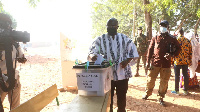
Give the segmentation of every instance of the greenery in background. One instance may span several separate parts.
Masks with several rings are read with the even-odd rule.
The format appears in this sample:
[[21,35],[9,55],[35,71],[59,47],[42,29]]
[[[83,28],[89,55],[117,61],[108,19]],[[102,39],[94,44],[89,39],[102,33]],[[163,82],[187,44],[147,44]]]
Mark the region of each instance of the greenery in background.
[[193,29],[195,25],[200,17],[200,0],[149,0],[150,3],[146,5],[143,5],[143,1],[139,0],[100,0],[99,2],[95,2],[93,5],[92,15],[93,25],[93,30],[92,37],[94,38],[103,34],[103,33],[107,33],[106,30],[106,24],[107,20],[113,17],[115,17],[119,22],[119,28],[118,32],[123,33],[131,37],[133,29],[133,23],[134,9],[136,10],[135,17],[136,17],[135,22],[135,29],[140,26],[142,26],[144,30],[145,29],[145,25],[144,12],[145,10],[149,11],[152,17],[152,26],[154,31],[158,31],[159,29],[159,22],[162,20],[167,20],[170,24],[170,30],[174,32],[183,20],[184,22],[182,26],[186,32],[187,31]]
[[[183,20],[184,22],[183,27],[185,31],[193,29],[195,30],[199,30],[199,27],[198,29],[194,29],[194,25],[199,25],[198,20],[200,17],[200,0],[99,0],[98,2],[94,2],[92,6],[93,6],[92,15],[93,28],[92,37],[94,38],[103,34],[103,33],[107,33],[106,28],[106,24],[109,19],[113,17],[119,20],[119,27],[118,32],[123,33],[132,38],[133,26],[133,20],[134,16],[136,17],[134,23],[135,21],[135,28],[134,30],[138,28],[139,27],[143,27],[145,34],[145,30],[147,26],[145,25],[144,12],[145,10],[149,12],[150,12],[152,19],[152,27],[154,31],[158,31],[159,29],[159,22],[164,19],[169,21],[170,25],[170,30],[172,31],[176,30],[179,25]],[[8,12],[4,11],[3,5],[1,1],[0,2],[0,11],[6,13],[10,15],[13,22],[13,28],[17,28],[17,23],[15,19]],[[36,7],[38,2],[40,2],[40,0],[26,0],[30,7]],[[148,1],[150,3],[144,5],[144,1]],[[135,11],[136,13],[133,12]]]
[[[4,10],[4,6],[1,0],[0,2],[0,13],[4,13],[9,15],[12,21],[12,28],[15,29],[16,29],[17,25],[17,22],[12,15],[8,12]],[[30,7],[36,8],[34,7],[36,7],[38,2],[40,2],[40,0],[25,0],[29,3]]]
[[118,32],[126,34],[127,36],[131,36],[132,29],[133,15],[133,4],[132,0],[104,0],[106,1],[101,0],[100,2],[95,2],[93,5],[92,17],[93,27],[92,37],[94,38],[103,34],[103,33],[107,33],[107,30],[106,25],[108,20],[113,17],[117,19],[119,23],[119,27]]
[[[198,15],[200,7],[200,1],[198,0],[157,0],[151,3],[152,4],[158,8],[161,12],[158,13],[160,17],[160,19],[165,19],[169,21],[170,25],[172,31],[176,29],[178,27],[177,22],[183,22],[181,21],[185,20],[182,26],[183,27],[185,31],[192,29],[194,29],[194,25],[198,22],[197,21],[200,17],[200,15]],[[151,14],[153,15],[157,13],[152,12]],[[158,4],[160,5],[157,5]]]
[[40,2],[40,0],[27,0],[25,1],[29,1],[28,2],[30,6],[31,7],[35,8],[36,7],[38,2]]

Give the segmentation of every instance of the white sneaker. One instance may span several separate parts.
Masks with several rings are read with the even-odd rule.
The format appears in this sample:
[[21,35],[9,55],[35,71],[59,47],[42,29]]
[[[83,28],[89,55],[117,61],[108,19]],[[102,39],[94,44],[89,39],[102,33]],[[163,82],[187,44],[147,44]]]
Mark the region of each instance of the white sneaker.
[[190,93],[187,91],[183,91],[183,95],[188,95]]

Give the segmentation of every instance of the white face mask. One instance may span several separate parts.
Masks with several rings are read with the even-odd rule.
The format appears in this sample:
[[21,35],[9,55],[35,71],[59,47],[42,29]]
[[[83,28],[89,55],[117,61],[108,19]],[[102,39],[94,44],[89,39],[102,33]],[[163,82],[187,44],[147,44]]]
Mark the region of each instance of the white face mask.
[[160,27],[160,32],[163,33],[168,32],[167,28],[165,27]]

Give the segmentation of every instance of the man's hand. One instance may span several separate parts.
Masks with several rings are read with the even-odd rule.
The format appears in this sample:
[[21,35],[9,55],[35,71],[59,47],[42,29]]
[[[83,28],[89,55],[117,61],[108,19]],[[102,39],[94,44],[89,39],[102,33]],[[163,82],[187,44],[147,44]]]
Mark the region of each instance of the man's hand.
[[121,67],[124,68],[127,66],[128,62],[126,59],[124,62],[123,60],[120,64]]
[[170,53],[166,53],[164,57],[168,60],[171,60],[171,54]]
[[128,63],[134,58],[127,58],[127,60],[122,61],[120,64],[121,67],[124,68],[128,65]]
[[17,58],[17,60],[19,63],[23,63],[23,64],[28,60],[24,57],[22,58]]
[[92,56],[91,60],[94,61],[98,60],[97,59],[97,55],[93,55],[95,56]]

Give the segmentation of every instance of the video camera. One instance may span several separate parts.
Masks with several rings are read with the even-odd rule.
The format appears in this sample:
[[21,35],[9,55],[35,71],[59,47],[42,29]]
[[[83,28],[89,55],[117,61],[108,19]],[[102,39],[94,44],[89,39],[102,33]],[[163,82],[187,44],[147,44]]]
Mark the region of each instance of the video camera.
[[30,41],[30,33],[29,33],[25,31],[24,32],[20,31],[11,30],[9,35],[8,36],[12,38],[15,42],[21,42],[25,43]]
[[11,26],[12,26],[12,21],[8,15],[6,14],[0,13],[0,47],[4,42],[2,41],[6,38],[10,38],[12,40],[10,41],[21,42],[25,43],[30,41],[30,33],[26,32],[27,31],[21,32],[23,31],[17,31],[13,30]]

